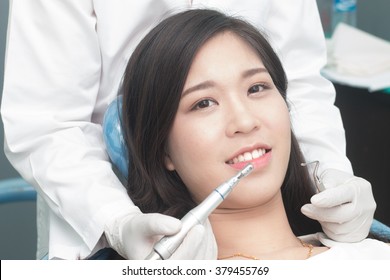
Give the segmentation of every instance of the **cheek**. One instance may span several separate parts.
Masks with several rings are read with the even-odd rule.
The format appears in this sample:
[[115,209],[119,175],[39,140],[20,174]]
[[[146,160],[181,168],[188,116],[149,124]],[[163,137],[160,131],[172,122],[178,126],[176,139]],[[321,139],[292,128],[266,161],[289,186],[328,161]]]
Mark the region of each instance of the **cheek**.
[[286,175],[290,158],[291,148],[291,125],[289,113],[287,109],[286,109],[280,117],[280,118],[284,120],[280,122],[280,131],[279,129],[280,136],[280,140],[279,142],[282,149],[280,161],[280,174],[278,174],[280,179],[279,183],[282,184]]
[[[204,155],[205,143],[204,139],[207,135],[208,131],[200,127],[194,126],[190,123],[183,121],[178,121],[174,123],[174,124],[168,138],[168,153],[174,163],[177,165],[184,162],[192,162],[197,159]],[[202,135],[202,139],[200,139],[200,135]],[[176,166],[177,169],[181,166]]]
[[199,116],[194,114],[185,114],[179,112],[174,122],[168,138],[168,146],[170,154],[178,161],[185,156],[185,160],[198,162],[207,158],[213,153],[216,146],[221,141],[221,134],[223,130],[221,120],[220,114],[216,114],[203,116]]
[[290,116],[287,105],[284,100],[280,97],[275,99],[273,103],[271,108],[273,108],[269,113],[268,121],[266,125],[271,136],[273,143],[275,166],[274,173],[275,179],[278,178],[276,182],[281,183],[284,179],[287,169],[290,157],[291,147],[291,125]]
[[266,106],[263,107],[264,110],[263,115],[264,116],[263,120],[263,124],[266,126],[267,130],[271,132],[275,138],[275,139],[279,139],[283,141],[290,140],[291,128],[291,124],[289,111],[287,105],[284,100],[279,93],[275,94],[270,99]]
[[211,133],[207,126],[195,123],[191,123],[191,121],[185,118],[183,118],[175,121],[168,138],[167,153],[174,168],[187,186],[192,186],[199,178],[194,178],[196,174],[203,174],[205,170],[202,170],[203,164],[209,161],[208,157],[210,149],[212,145],[210,141]]
[[[204,119],[198,118],[194,120],[181,115],[175,121],[168,138],[167,152],[175,168],[174,168],[185,184],[196,202],[198,202],[211,192],[220,183],[220,177],[213,172],[221,163],[217,160],[221,158],[220,149],[214,148],[220,146],[221,136],[221,121],[215,120],[210,118]],[[219,125],[215,124],[217,121]]]
[[283,163],[284,161],[287,169],[287,167],[290,155],[291,147],[291,124],[290,115],[287,107],[283,101],[280,108],[278,116],[275,122],[275,126],[277,129],[276,134],[277,132],[279,145],[283,150],[284,151],[280,154],[283,158]]

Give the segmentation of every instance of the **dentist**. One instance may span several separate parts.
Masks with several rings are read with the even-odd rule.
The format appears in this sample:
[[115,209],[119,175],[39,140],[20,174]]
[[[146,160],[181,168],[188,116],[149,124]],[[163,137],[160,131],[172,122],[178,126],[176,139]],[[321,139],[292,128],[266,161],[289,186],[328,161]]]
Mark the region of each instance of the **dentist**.
[[[147,32],[169,14],[197,7],[214,8],[227,13],[243,17],[266,33],[281,58],[288,77],[293,126],[307,161],[319,160],[323,182],[327,189],[312,198],[312,203],[301,208],[304,214],[319,221],[328,236],[338,241],[355,242],[367,236],[376,206],[369,182],[353,176],[351,164],[345,156],[345,137],[339,110],[334,106],[335,92],[331,83],[320,76],[320,70],[326,62],[326,49],[316,4],[313,0],[192,1],[186,0],[137,1],[103,0],[40,0],[32,1],[10,0],[10,4],[3,97],[1,109],[5,132],[5,152],[11,163],[25,179],[35,186],[39,194],[37,203],[38,243],[37,258],[43,258],[48,252],[48,258],[75,259],[86,258],[101,248],[111,246],[125,258],[142,259],[150,252],[152,236],[172,234],[180,230],[180,220],[159,214],[144,214],[133,204],[112,168],[103,141],[101,124],[106,108],[117,95],[127,61],[135,47]],[[215,239],[208,223],[193,229],[172,257],[188,259],[201,258],[214,258],[216,254]]]

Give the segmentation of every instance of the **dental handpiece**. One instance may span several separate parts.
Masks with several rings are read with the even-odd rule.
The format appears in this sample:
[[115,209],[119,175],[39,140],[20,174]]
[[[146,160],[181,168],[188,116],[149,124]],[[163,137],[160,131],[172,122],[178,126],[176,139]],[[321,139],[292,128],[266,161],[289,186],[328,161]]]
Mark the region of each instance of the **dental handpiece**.
[[187,234],[195,225],[204,223],[208,217],[223,201],[231,192],[241,179],[248,175],[254,168],[253,164],[248,164],[234,176],[214,189],[210,195],[197,206],[191,210],[181,219],[182,225],[181,229],[177,234],[161,238],[155,245],[151,253],[146,258],[146,260],[164,260],[169,258],[181,244]]

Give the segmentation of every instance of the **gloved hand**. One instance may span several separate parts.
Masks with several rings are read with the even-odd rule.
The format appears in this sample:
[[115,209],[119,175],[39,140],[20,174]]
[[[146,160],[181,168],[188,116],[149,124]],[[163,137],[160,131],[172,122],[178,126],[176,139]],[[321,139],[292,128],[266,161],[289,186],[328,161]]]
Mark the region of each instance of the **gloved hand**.
[[[181,229],[181,221],[175,218],[161,214],[143,214],[138,210],[133,212],[123,215],[106,225],[105,231],[105,235],[110,246],[115,250],[123,257],[127,259],[138,259],[142,260],[146,258],[152,250],[154,243],[158,241],[162,236],[175,234]],[[217,255],[217,245],[209,222],[208,221],[203,225],[197,225],[189,232],[183,242],[171,257],[171,259],[216,259]]]
[[318,220],[322,226],[324,233],[333,240],[341,242],[356,242],[366,238],[373,220],[373,216],[376,208],[376,204],[373,195],[370,183],[363,179],[341,171],[333,169],[328,169],[321,175],[321,179],[326,189],[320,193],[314,195],[311,199],[311,204],[304,205],[301,209],[302,213],[312,219]]

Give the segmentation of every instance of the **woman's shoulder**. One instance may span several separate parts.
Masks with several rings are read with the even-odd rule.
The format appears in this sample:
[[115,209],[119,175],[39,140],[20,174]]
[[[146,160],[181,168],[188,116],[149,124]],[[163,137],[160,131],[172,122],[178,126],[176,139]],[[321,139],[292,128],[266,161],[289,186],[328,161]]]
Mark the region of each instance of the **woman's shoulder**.
[[323,233],[317,233],[299,237],[304,241],[320,247],[328,247],[329,249],[321,252],[315,255],[310,259],[316,259],[320,258],[325,259],[344,259],[348,260],[367,259],[377,260],[382,259],[390,259],[390,245],[381,241],[369,238],[363,240],[359,242],[350,243],[342,242],[338,242],[330,239]]

